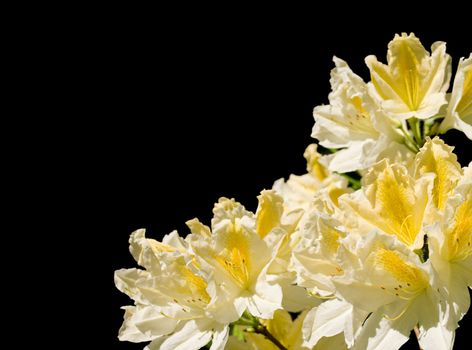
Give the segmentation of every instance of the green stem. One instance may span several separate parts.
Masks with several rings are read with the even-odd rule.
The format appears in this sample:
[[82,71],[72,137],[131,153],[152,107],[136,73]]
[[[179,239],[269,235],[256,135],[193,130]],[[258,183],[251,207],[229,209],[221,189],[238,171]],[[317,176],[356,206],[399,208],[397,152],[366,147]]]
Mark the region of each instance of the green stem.
[[442,116],[435,116],[428,119],[423,122],[424,127],[423,128],[424,137],[426,138],[428,136],[433,137],[439,134],[439,127],[444,119],[444,117]]
[[400,128],[400,129],[404,135],[406,140],[405,144],[412,152],[416,153],[419,151],[419,147],[411,137],[408,132],[404,127]]
[[439,125],[441,124],[437,123],[434,123],[433,126],[430,127],[428,136],[433,136],[431,137],[438,135],[439,131]]
[[410,118],[409,120],[408,118],[408,123],[413,133],[414,139],[415,137],[416,144],[419,148],[420,145],[422,145],[422,137],[420,127],[420,122],[418,119],[414,118]]
[[426,122],[424,122],[423,125],[423,134],[425,137],[430,136],[431,128],[431,124],[430,124]]
[[416,126],[416,133],[418,136],[418,142],[421,147],[423,146],[424,142],[424,136],[422,132],[423,129],[422,126],[424,123],[423,121],[419,120],[418,120],[415,126]]

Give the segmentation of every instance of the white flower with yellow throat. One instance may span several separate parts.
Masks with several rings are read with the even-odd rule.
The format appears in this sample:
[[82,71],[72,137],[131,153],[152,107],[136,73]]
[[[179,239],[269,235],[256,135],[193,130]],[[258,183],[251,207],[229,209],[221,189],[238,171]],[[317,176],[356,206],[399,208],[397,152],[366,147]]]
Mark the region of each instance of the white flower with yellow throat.
[[[280,286],[269,282],[267,276],[267,269],[273,258],[273,252],[266,241],[257,232],[255,215],[247,211],[243,206],[232,199],[221,198],[214,208],[211,233],[209,228],[199,232],[192,229],[192,234],[186,238],[194,252],[202,259],[203,263],[210,272],[211,278],[207,290],[211,299],[209,307],[215,318],[225,323],[229,323],[238,319],[246,309],[254,316],[265,318],[271,318],[275,310],[281,308],[282,294]],[[225,304],[226,308],[220,308],[219,304]]]
[[162,243],[154,240],[145,238],[145,230],[137,230],[130,236],[130,250],[136,261],[146,270],[138,269],[122,269],[115,272],[115,283],[117,287],[135,301],[135,306],[126,307],[125,320],[119,334],[119,339],[135,342],[152,341],[146,349],[198,349],[212,340],[212,350],[223,349],[228,335],[228,325],[217,321],[208,312],[210,297],[207,291],[208,283],[207,274],[201,270],[197,258],[190,253],[188,245],[175,231],[164,237]]

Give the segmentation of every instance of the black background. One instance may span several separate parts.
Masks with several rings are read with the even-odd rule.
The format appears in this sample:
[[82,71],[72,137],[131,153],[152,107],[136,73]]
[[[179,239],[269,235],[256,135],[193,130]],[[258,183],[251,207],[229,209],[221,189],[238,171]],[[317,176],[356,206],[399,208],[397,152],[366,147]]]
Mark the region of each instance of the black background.
[[[124,16],[118,19],[119,25],[109,29],[110,38],[118,39],[119,49],[108,63],[114,70],[111,82],[117,92],[111,102],[117,117],[111,119],[104,145],[103,162],[112,170],[104,181],[112,189],[108,194],[112,215],[106,224],[111,266],[107,277],[111,291],[111,320],[110,335],[113,349],[142,349],[144,344],[120,343],[116,337],[124,313],[118,307],[133,303],[113,286],[113,270],[136,266],[128,251],[128,237],[133,230],[146,227],[148,236],[157,239],[177,228],[183,236],[188,232],[183,222],[196,217],[209,224],[213,203],[221,196],[234,197],[252,211],[256,206],[256,197],[262,189],[271,187],[275,180],[293,173],[302,174],[305,170],[304,149],[311,142],[312,108],[326,102],[330,90],[329,77],[333,54],[346,60],[354,71],[368,81],[368,71],[363,61],[365,56],[372,53],[385,62],[387,45],[395,33],[414,31],[428,49],[435,40],[445,40],[455,68],[460,57],[469,55],[471,41],[463,37],[464,32],[437,25],[428,30],[421,26],[393,24],[387,29],[378,29],[379,19],[375,26],[358,26],[356,22],[340,30],[318,24],[315,17],[302,20],[295,24],[283,18],[241,16],[231,20],[225,16],[209,16],[192,18],[179,18],[161,25],[159,18],[142,20],[139,16]],[[470,145],[461,133],[451,132],[445,136],[449,143],[460,147],[460,160],[464,165],[471,160]],[[456,347],[471,323],[469,317],[458,332]],[[403,348],[418,348],[414,341]]]

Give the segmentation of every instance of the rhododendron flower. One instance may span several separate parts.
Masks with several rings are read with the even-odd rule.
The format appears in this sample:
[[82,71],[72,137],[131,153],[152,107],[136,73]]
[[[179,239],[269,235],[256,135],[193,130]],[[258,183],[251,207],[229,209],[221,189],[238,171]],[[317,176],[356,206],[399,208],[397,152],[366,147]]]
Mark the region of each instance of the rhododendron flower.
[[131,253],[140,267],[115,271],[115,286],[134,301],[134,305],[124,307],[124,321],[118,336],[121,341],[149,342],[145,350],[250,349],[257,350],[398,349],[408,340],[413,330],[422,349],[452,349],[458,325],[469,309],[472,283],[472,163],[462,169],[453,148],[437,136],[453,128],[460,130],[472,141],[472,57],[460,59],[451,94],[447,92],[451,75],[451,59],[443,42],[433,43],[430,54],[414,34],[395,35],[388,47],[387,64],[380,63],[375,56],[368,56],[365,61],[370,71],[371,81],[365,82],[351,70],[346,62],[335,57],[328,105],[315,106],[312,136],[319,141],[306,147],[307,173],[276,180],[272,188],[260,191],[255,214],[234,199],[220,198],[214,207],[209,227],[195,218],[186,222],[190,232],[184,238],[175,231],[163,237],[162,242],[146,238],[144,229],[133,232],[129,240]]

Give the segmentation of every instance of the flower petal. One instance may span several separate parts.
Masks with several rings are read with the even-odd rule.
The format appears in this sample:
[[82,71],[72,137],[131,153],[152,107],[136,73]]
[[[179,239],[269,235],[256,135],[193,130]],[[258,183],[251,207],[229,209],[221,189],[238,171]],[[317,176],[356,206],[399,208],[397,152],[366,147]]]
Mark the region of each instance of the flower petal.
[[274,228],[280,225],[281,219],[283,212],[283,199],[272,190],[265,190],[258,196],[259,204],[258,208],[256,212],[256,230],[262,239]]
[[159,349],[162,350],[197,350],[206,345],[210,341],[212,336],[211,327],[212,320],[192,320],[185,323],[181,328],[177,330],[162,343]]
[[447,113],[445,118],[440,126],[440,132],[444,133],[451,128],[455,128],[464,132],[468,138],[472,140],[472,54],[470,54],[468,59],[461,58],[459,64],[456,74]]
[[353,350],[375,350],[379,349],[386,350],[397,350],[409,339],[410,333],[416,323],[416,319],[409,312],[408,317],[409,318],[403,317],[399,320],[393,321],[384,318],[381,312],[374,312],[365,322],[360,333],[355,342]]
[[457,156],[452,152],[453,147],[447,146],[440,138],[436,137],[433,139],[427,139],[424,145],[416,156],[415,161],[415,176],[418,178],[426,173],[432,173],[435,175],[432,194],[434,204],[439,210],[444,210],[447,200],[452,193],[462,175],[462,170],[457,160]]
[[438,113],[440,107],[446,103],[445,92],[449,86],[450,70],[450,56],[445,53],[445,43],[435,43],[432,47],[432,56],[427,52],[414,34],[407,35],[403,32],[401,36],[397,35],[388,45],[388,66],[378,62],[376,56],[368,56],[365,61],[371,72],[370,90],[373,96],[381,105],[384,110],[396,118],[405,119],[412,117],[426,119]]
[[220,327],[220,329],[215,329],[214,333],[213,334],[212,342],[211,346],[209,350],[221,350],[225,349],[229,334],[229,327],[227,326],[223,326],[225,327]]
[[139,342],[149,341],[155,339],[149,334],[144,334],[136,327],[134,318],[137,308],[132,306],[127,306],[122,308],[125,310],[124,321],[119,331],[118,337],[120,341]]
[[344,301],[337,299],[333,299],[325,302],[318,307],[310,310],[306,318],[303,327],[304,346],[309,347],[315,346],[322,337],[330,337],[342,332],[343,332],[349,316],[352,311],[352,305]]

